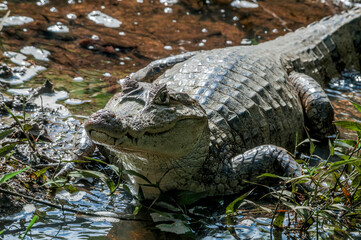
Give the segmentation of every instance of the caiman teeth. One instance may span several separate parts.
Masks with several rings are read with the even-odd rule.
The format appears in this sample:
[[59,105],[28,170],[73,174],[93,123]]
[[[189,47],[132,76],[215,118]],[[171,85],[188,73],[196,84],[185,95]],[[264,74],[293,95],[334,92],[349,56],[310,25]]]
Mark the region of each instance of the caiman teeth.
[[127,133],[124,135],[129,139],[130,139],[133,144],[137,145],[138,143],[138,138],[132,136],[131,134]]
[[101,142],[106,144],[109,145],[114,145],[115,143],[118,139],[112,137],[105,133],[93,130],[92,130],[89,132],[92,139],[96,139],[94,140],[96,141],[100,139],[101,139]]
[[125,137],[131,141],[131,143],[137,145],[139,139],[135,137],[134,137],[128,133],[126,133],[123,137],[117,138],[109,136],[107,133],[102,132],[95,130],[90,130],[89,133],[90,137],[101,144],[102,143],[109,145],[122,145],[120,144],[124,143],[124,137]]

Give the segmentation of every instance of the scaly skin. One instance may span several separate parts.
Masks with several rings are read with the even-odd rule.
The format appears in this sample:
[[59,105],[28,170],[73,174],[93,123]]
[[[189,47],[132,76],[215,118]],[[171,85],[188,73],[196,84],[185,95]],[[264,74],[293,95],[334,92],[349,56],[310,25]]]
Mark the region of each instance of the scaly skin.
[[[139,71],[124,83],[122,92],[114,96],[104,109],[92,115],[86,123],[85,128],[92,140],[108,149],[118,157],[118,164],[142,174],[155,183],[163,177],[160,186],[163,191],[175,189],[199,192],[205,191],[209,196],[237,193],[247,186],[242,180],[256,180],[257,176],[264,172],[273,172],[296,176],[302,175],[301,168],[285,150],[293,150],[297,135],[303,137],[305,123],[312,123],[308,127],[316,132],[315,136],[322,137],[332,133],[333,109],[321,87],[329,79],[338,75],[343,68],[360,69],[359,56],[361,44],[360,19],[361,11],[356,9],[346,13],[329,18],[271,41],[254,46],[233,47],[200,52],[172,58],[169,64],[156,62]],[[154,198],[158,193],[155,188],[141,186],[146,198]],[[130,181],[136,190],[145,181],[130,175]],[[169,69],[159,76],[159,72],[163,65]],[[136,81],[152,81],[152,83],[141,83]],[[183,59],[182,62],[173,59]]]

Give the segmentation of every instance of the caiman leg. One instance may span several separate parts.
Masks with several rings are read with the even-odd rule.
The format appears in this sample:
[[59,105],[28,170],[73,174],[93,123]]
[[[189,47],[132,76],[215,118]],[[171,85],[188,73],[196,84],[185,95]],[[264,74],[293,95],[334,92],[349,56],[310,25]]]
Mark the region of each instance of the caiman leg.
[[189,52],[157,60],[154,61],[145,67],[130,75],[130,78],[137,81],[144,82],[152,82],[169,68],[173,66],[178,63],[182,62],[188,59],[196,54],[200,52],[201,51],[196,51],[192,52]]
[[295,72],[291,72],[289,79],[297,92],[302,104],[305,115],[305,124],[309,129],[310,135],[321,140],[335,133],[335,128],[332,123],[334,119],[334,111],[329,99],[324,91],[318,82],[311,77],[307,75],[301,73]]
[[[235,178],[240,180],[238,181],[242,186],[246,186],[249,184],[241,183],[240,181],[245,180],[252,182],[260,182],[260,179],[256,178],[264,173],[271,173],[282,176],[297,177],[302,176],[302,168],[289,153],[285,149],[272,145],[263,145],[254,148],[243,153],[233,158],[232,162],[233,164],[233,173],[235,174]],[[302,185],[303,188],[308,189],[306,185]],[[263,182],[261,184],[267,185],[267,183]],[[263,181],[266,179],[261,179]]]
[[286,176],[297,177],[302,175],[302,168],[286,150],[280,147],[273,145],[261,145],[245,152],[233,158],[232,162],[234,172],[238,175],[244,176],[248,176],[247,180],[251,180],[266,172],[273,173],[281,173],[280,175]]

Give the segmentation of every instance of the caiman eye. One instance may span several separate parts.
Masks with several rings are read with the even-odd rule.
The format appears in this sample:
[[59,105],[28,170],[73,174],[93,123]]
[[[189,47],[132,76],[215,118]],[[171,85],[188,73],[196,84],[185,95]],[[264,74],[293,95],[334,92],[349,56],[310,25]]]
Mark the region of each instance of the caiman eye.
[[169,102],[169,95],[167,91],[163,91],[159,93],[154,100],[154,103],[158,104],[162,104],[162,105],[170,103]]

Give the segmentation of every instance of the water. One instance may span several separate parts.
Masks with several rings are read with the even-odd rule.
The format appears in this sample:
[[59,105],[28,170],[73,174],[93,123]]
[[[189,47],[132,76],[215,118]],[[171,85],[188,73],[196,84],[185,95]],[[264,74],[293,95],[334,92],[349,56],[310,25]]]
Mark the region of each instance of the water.
[[[336,120],[345,120],[361,122],[361,113],[355,110],[354,106],[349,102],[351,101],[361,105],[361,73],[357,71],[345,71],[340,78],[336,78],[332,79],[325,90],[333,105],[335,112],[335,116]],[[354,139],[357,137],[357,133],[338,128],[341,133],[341,138]]]
[[[337,6],[316,2],[305,4],[290,0],[240,1],[220,1],[216,4],[209,1],[190,1],[164,0],[157,1],[129,0],[107,2],[99,1],[57,1],[53,0],[25,1],[14,0],[0,3],[0,16],[8,9],[12,11],[10,19],[6,20],[1,36],[1,50],[4,62],[12,65],[13,76],[9,78],[0,78],[0,82],[11,85],[11,89],[5,86],[2,92],[9,95],[27,93],[30,87],[38,87],[47,78],[55,83],[56,94],[42,100],[42,104],[47,103],[65,105],[72,113],[66,112],[65,117],[53,119],[54,123],[60,123],[50,134],[55,140],[54,150],[61,148],[61,140],[69,142],[80,123],[70,115],[87,115],[103,107],[110,97],[119,90],[119,80],[153,60],[186,51],[203,50],[236,45],[246,45],[255,44],[271,39],[340,10]],[[29,236],[35,239],[86,239],[90,238],[103,239],[187,239],[191,235],[204,239],[269,238],[269,226],[270,218],[264,212],[260,214],[251,209],[243,209],[231,222],[224,216],[224,200],[216,200],[213,206],[199,206],[188,210],[199,218],[194,221],[186,221],[189,225],[172,218],[164,222],[157,222],[160,217],[145,211],[141,213],[146,222],[120,220],[105,213],[102,219],[60,210],[40,204],[25,205],[23,210],[18,214],[0,217],[0,230],[7,229],[0,237],[7,239],[16,239],[24,233],[27,225],[35,212],[41,219],[34,225]],[[86,179],[73,184],[80,190],[72,194],[63,191],[56,194],[56,199],[60,200],[67,206],[86,211],[115,213],[121,216],[132,214],[134,208],[131,197],[121,190],[112,196],[108,196],[106,187],[99,183],[90,182]],[[326,90],[335,107],[337,120],[361,120],[361,115],[355,112],[348,100],[361,103],[361,87],[359,73],[348,72],[340,79],[333,79]],[[343,132],[345,137],[354,137],[353,133]],[[48,152],[56,159],[56,150]],[[184,233],[189,233],[178,236],[173,232]],[[282,233],[280,238],[287,239],[286,235]],[[349,1],[339,2],[348,5]],[[67,126],[64,121],[70,122]]]
[[[18,239],[19,234],[23,235],[27,226],[23,224],[29,222],[35,213],[40,216],[40,220],[34,225],[29,235],[34,239],[47,239],[51,238],[60,239],[88,239],[94,237],[104,237],[96,239],[105,239],[115,224],[120,222],[119,218],[109,217],[103,217],[105,218],[87,216],[70,212],[64,211],[40,204],[27,204],[20,213],[10,216],[0,217],[0,229],[8,229],[2,239]],[[87,188],[86,191],[80,191],[70,194],[64,190],[60,192],[56,195],[55,199],[66,201],[68,206],[78,210],[83,210],[97,212],[106,216],[112,216],[117,214],[122,215],[131,215],[131,208],[129,208],[132,198],[123,192],[119,192],[115,195],[109,196],[106,194],[106,190],[102,185],[98,184],[90,187],[90,183],[83,179],[83,183],[74,184],[75,187],[82,188]]]

